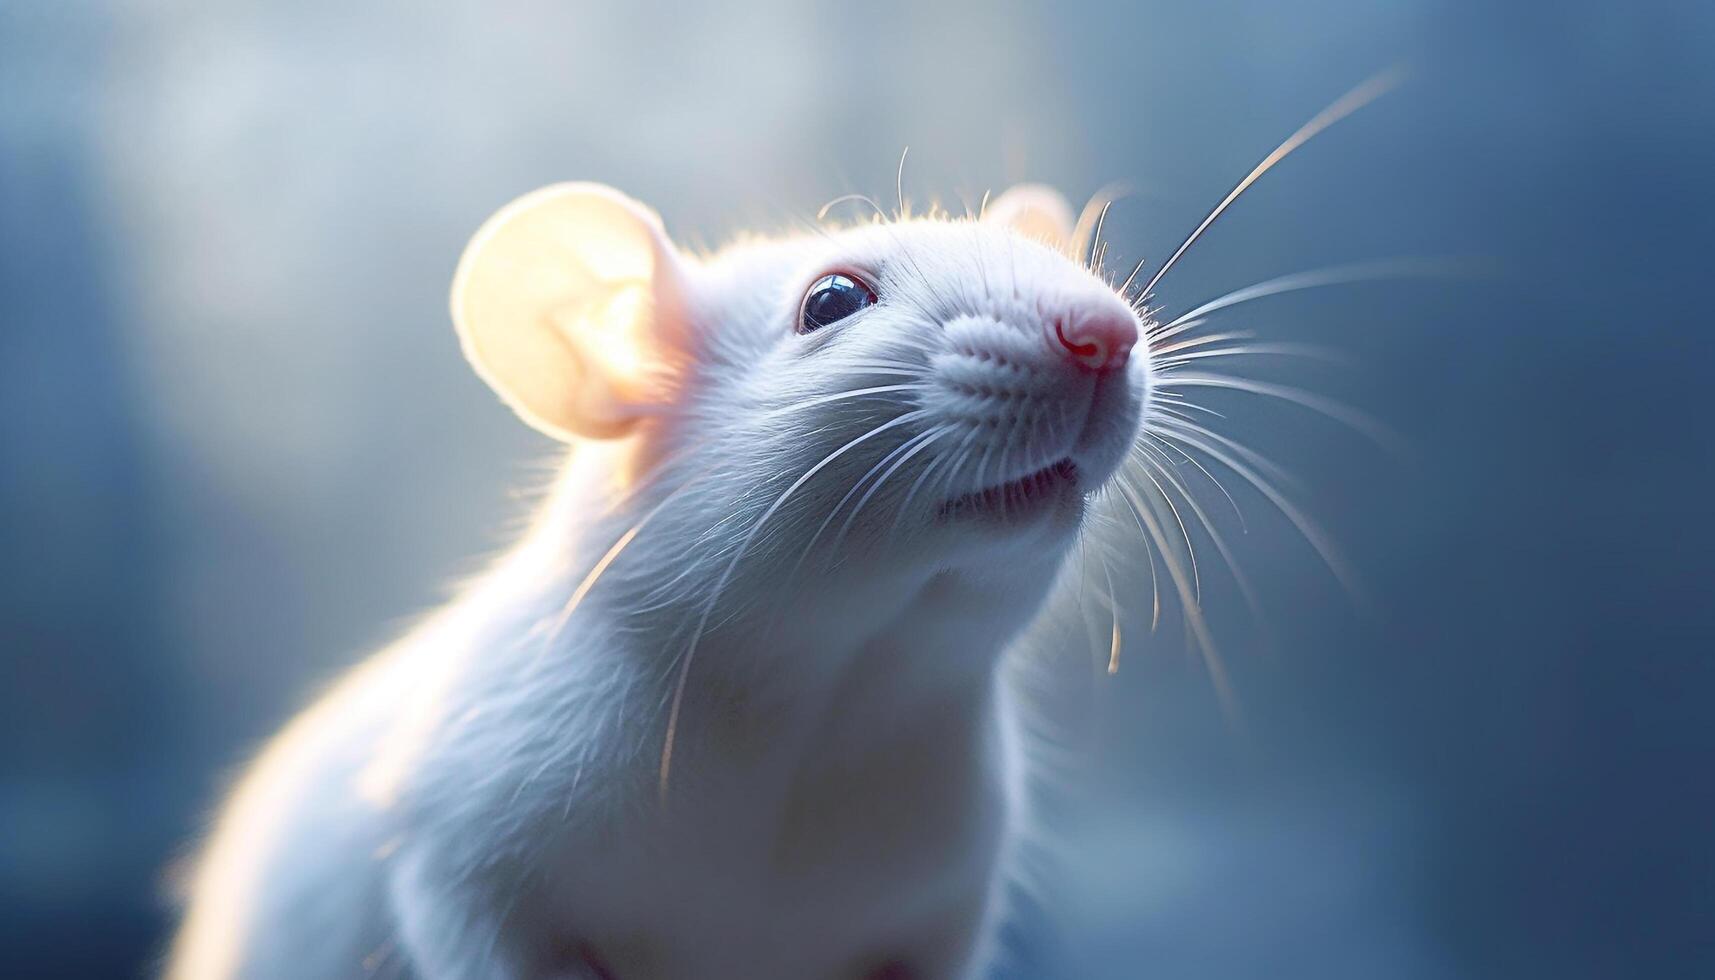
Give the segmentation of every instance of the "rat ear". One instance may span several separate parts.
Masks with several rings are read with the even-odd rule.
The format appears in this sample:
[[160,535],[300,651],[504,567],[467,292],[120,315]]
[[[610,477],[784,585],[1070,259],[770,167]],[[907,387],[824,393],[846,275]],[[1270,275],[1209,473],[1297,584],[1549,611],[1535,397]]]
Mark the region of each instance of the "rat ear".
[[1007,225],[1022,235],[1042,241],[1051,247],[1060,250],[1067,249],[1074,227],[1073,211],[1062,194],[1047,185],[1028,183],[1013,186],[989,202],[983,212],[983,220]]
[[554,438],[613,438],[624,434],[668,399],[670,376],[688,345],[681,261],[654,212],[609,187],[590,183],[566,183],[543,188],[507,204],[480,228],[461,257],[452,286],[451,309],[463,352],[476,371],[526,422]]

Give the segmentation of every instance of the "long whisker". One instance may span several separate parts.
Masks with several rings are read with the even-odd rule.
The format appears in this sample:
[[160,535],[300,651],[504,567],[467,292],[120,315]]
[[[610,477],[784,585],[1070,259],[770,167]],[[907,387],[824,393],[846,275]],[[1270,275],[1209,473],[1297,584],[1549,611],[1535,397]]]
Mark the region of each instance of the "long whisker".
[[1106,216],[1113,203],[1110,199],[1102,207],[1096,220],[1091,242],[1090,253],[1085,257],[1086,266],[1099,275],[1102,259],[1105,255],[1101,238]]
[[884,221],[888,219],[885,210],[870,196],[858,192],[837,197],[823,205],[817,212],[816,217],[818,221],[824,220],[831,209],[845,202],[854,201],[864,203],[873,209],[877,217]]
[[1204,453],[1243,479],[1262,494],[1295,526],[1351,595],[1364,601],[1366,593],[1325,531],[1289,500],[1265,478],[1238,459],[1212,444],[1192,436],[1179,434],[1176,440]]
[[808,558],[820,537],[844,507],[863,487],[868,480],[889,463],[925,439],[934,429],[911,437],[887,453],[860,476],[828,512],[809,540],[787,578],[795,581],[797,570]]
[[896,189],[898,200],[898,213],[901,221],[909,217],[906,207],[903,192],[903,171],[909,150],[908,145],[903,148],[896,173]]
[[897,360],[871,359],[862,359],[841,363],[840,369],[851,373],[874,374],[909,374],[913,376],[922,375],[923,366]]
[[1241,722],[1227,673],[1195,599],[1184,569],[1165,545],[1166,537],[1155,513],[1126,481],[1115,481],[1118,487],[1154,540],[1178,595],[1190,636],[1194,639],[1208,670],[1217,696],[1230,723],[1237,727]]
[[1399,455],[1406,455],[1405,441],[1385,425],[1362,413],[1338,402],[1294,387],[1217,374],[1197,374],[1162,373],[1157,384],[1163,387],[1208,387],[1230,389],[1280,399],[1319,413],[1345,424],[1368,437],[1382,447]]
[[1138,274],[1146,263],[1147,257],[1141,257],[1133,267],[1131,271],[1121,285],[1116,291],[1123,298],[1130,287]]
[[1402,258],[1350,264],[1284,275],[1235,290],[1188,311],[1163,324],[1159,329],[1165,331],[1189,320],[1203,317],[1220,310],[1264,298],[1291,292],[1342,284],[1388,279],[1431,277],[1451,274],[1468,266],[1443,260]]
[[1155,487],[1161,499],[1166,505],[1179,528],[1186,547],[1194,587],[1193,596],[1200,605],[1201,598],[1200,575],[1193,542],[1186,525],[1171,498],[1147,465],[1140,465],[1137,470]]
[[1339,352],[1321,346],[1296,343],[1255,343],[1188,351],[1172,356],[1153,358],[1152,365],[1163,370],[1207,359],[1252,356],[1278,356],[1306,358],[1337,363],[1348,363],[1349,359]]
[[568,600],[557,615],[547,634],[550,640],[558,635],[579,605],[610,566],[648,524],[656,516],[679,495],[693,484],[687,483],[670,493],[620,536],[610,548],[601,556],[575,588]]
[[1160,446],[1175,453],[1198,470],[1212,483],[1228,502],[1240,524],[1241,532],[1248,534],[1248,526],[1241,509],[1223,483],[1197,459],[1176,445],[1153,433],[1147,433],[1147,438],[1154,440]]
[[1122,646],[1121,615],[1114,589],[1111,571],[1105,556],[1102,560],[1102,568],[1107,589],[1107,597],[1111,621],[1110,644],[1106,672],[1110,675],[1117,674],[1119,667],[1119,662]]
[[887,480],[913,457],[953,430],[949,428],[939,427],[925,433],[916,444],[892,463],[874,482],[853,507],[835,537],[834,542],[830,547],[835,547],[842,541],[863,508]]
[[1140,515],[1127,494],[1120,492],[1117,498],[1130,514],[1139,532],[1142,545],[1149,567],[1152,592],[1152,613],[1150,630],[1153,635],[1159,625],[1161,606],[1159,584],[1155,569],[1154,548],[1150,535]]
[[968,446],[979,430],[972,427],[952,452],[928,465],[911,485],[898,510],[889,532],[890,536],[896,534],[909,510],[910,504],[920,490],[938,468],[945,466],[948,471],[948,480],[952,478],[968,457]]
[[1077,216],[1072,231],[1065,244],[1065,251],[1067,255],[1090,266],[1101,240],[1101,226],[1108,210],[1117,199],[1128,195],[1130,191],[1124,184],[1116,182],[1105,185],[1089,198]]
[[1192,421],[1180,419],[1158,419],[1153,429],[1153,434],[1172,441],[1190,444],[1189,437],[1203,438],[1224,447],[1278,484],[1286,486],[1296,492],[1303,492],[1304,488],[1302,481],[1272,459],[1238,441]]
[[772,419],[795,413],[816,406],[859,397],[912,390],[923,387],[919,384],[907,383],[900,383],[855,389],[816,396],[769,410],[761,416],[765,419]]
[[[1182,393],[1166,391],[1157,387],[1152,394],[1159,401],[1152,407],[1151,412],[1185,420],[1189,422],[1194,420],[1193,416],[1186,414],[1185,410],[1193,410],[1216,418],[1225,419],[1227,416],[1219,411],[1187,400]],[[1160,404],[1166,400],[1169,404]]]
[[955,487],[955,483],[965,471],[975,450],[970,444],[979,431],[973,428],[961,442],[956,456],[940,478],[930,483],[928,487],[939,488],[932,491],[950,496]]
[[1228,331],[1223,333],[1210,334],[1158,346],[1153,342],[1149,351],[1152,358],[1168,355],[1180,351],[1230,340],[1252,340],[1256,335],[1251,331]]
[[[1157,467],[1161,474],[1179,494],[1200,523],[1226,565],[1243,598],[1259,622],[1265,619],[1260,602],[1249,580],[1227,544],[1223,536],[1187,486],[1174,472],[1173,467]],[[1206,470],[1192,457],[1176,449],[1182,455],[1207,474]]]
[[1264,174],[1299,147],[1337,122],[1383,95],[1397,84],[1402,73],[1396,69],[1373,76],[1335,101],[1302,126],[1278,146],[1229,192],[1227,196],[1214,208],[1156,272],[1143,289],[1141,295],[1147,296],[1178,260],[1240,195]]
[[[550,642],[558,635],[577,608],[612,564],[646,526],[674,500],[709,477],[710,473],[704,472],[668,492],[630,528],[622,534],[592,566],[551,621],[543,620],[530,630],[529,636],[541,634]],[[664,466],[631,486],[610,506],[609,513],[614,513],[638,500],[653,487],[666,467]]]
[[1152,327],[1147,334],[1147,339],[1152,349],[1177,335],[1191,331],[1203,325],[1206,321],[1199,318],[1186,321],[1170,329],[1157,326]]

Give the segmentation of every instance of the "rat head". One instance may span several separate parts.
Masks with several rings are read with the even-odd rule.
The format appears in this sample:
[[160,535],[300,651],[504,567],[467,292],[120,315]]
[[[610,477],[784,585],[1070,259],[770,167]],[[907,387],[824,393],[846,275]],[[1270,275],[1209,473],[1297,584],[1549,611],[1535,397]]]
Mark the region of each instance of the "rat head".
[[[828,567],[927,574],[958,569],[1001,575],[1010,567],[1055,568],[1080,525],[1087,497],[1101,488],[1132,449],[1150,382],[1140,317],[1112,286],[1068,255],[1072,213],[1058,194],[1041,187],[1017,187],[991,202],[980,219],[920,218],[744,243],[702,260],[677,250],[651,211],[604,186],[570,183],[538,191],[501,210],[472,241],[456,276],[453,307],[464,349],[479,372],[524,419],[558,439],[634,439],[641,468],[703,481],[681,508],[735,538],[715,550],[790,574]],[[681,527],[695,537],[695,517]]]

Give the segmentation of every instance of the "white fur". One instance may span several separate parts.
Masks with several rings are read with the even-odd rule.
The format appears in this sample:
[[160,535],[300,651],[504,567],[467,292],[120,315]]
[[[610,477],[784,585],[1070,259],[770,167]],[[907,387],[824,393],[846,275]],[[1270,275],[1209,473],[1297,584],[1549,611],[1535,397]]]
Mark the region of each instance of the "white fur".
[[[579,443],[532,532],[461,599],[351,675],[269,746],[232,795],[204,852],[168,970],[173,977],[588,977],[591,950],[620,978],[862,978],[895,961],[920,978],[967,977],[980,970],[992,935],[1006,850],[1024,817],[1013,701],[997,670],[1003,650],[1039,609],[1082,522],[1082,496],[1024,520],[938,517],[942,502],[1074,457],[1087,492],[1105,481],[1132,444],[1146,393],[1147,364],[1099,378],[1068,363],[1048,326],[1054,317],[1125,305],[1108,285],[1059,253],[990,223],[915,220],[742,245],[682,269],[696,347],[668,409],[625,440]],[[805,337],[794,333],[803,289],[828,269],[854,270],[875,286],[881,304]],[[900,464],[845,528],[856,482],[896,449],[940,424],[946,432]],[[659,783],[663,744],[679,673],[698,626],[664,793]],[[915,410],[923,414],[852,447],[783,498],[798,477],[867,431]],[[612,544],[648,519],[569,613],[568,603]],[[817,396],[894,383],[911,389],[793,407]],[[910,376],[877,373],[880,362],[904,364]]]

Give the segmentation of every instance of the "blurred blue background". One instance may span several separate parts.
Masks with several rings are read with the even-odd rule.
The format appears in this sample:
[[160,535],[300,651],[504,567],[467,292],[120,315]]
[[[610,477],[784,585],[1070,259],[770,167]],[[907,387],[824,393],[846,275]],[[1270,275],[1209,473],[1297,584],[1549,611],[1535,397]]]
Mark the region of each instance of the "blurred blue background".
[[1232,432],[1283,461],[1305,482],[1300,498],[1352,555],[1376,601],[1358,609],[1254,494],[1236,550],[1264,598],[1261,626],[1213,571],[1205,598],[1242,706],[1242,730],[1229,725],[1175,625],[1131,622],[1123,669],[1096,690],[1083,791],[1062,801],[1071,841],[1036,909],[1015,930],[1015,975],[1052,978],[1715,977],[1715,641],[1709,243],[1715,229],[1715,7],[1699,4],[1361,2],[1013,5],[760,2],[697,8],[536,2],[222,3],[0,2],[0,923],[10,975],[124,976],[148,973],[171,920],[161,883],[235,765],[329,678],[392,634],[508,539],[554,451],[511,418],[460,362],[443,301],[457,251],[484,216],[517,193],[560,179],[603,179],[656,206],[680,241],[718,243],[740,228],[786,229],[833,196],[859,190],[890,200],[901,148],[908,194],[958,203],[1026,177],[1082,197],[1115,180],[1132,189],[1108,219],[1115,263],[1164,255],[1266,150],[1349,86],[1396,62],[1412,69],[1402,89],[1315,141],[1260,182],[1162,284],[1170,311],[1280,273],[1395,255],[1479,257],[1492,276],[1356,286],[1288,297],[1233,312],[1232,326],[1345,350],[1348,369],[1258,363],[1256,372],[1341,397],[1392,423],[1414,448],[1402,462],[1298,411],[1237,395],[1219,400]]

